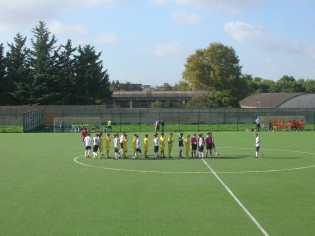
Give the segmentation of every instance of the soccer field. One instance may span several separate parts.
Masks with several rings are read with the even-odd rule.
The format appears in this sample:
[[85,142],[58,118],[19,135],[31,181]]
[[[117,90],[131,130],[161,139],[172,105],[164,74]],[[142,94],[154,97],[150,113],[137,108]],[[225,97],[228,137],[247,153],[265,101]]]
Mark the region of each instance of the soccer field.
[[[63,133],[47,134],[1,134],[0,179],[1,192],[0,199],[0,235],[152,235],[302,235],[315,235],[314,221],[315,217],[315,150],[314,146],[315,132],[261,132],[261,150],[264,154],[264,158],[254,158],[255,132],[213,132],[215,142],[220,155],[204,159],[178,158],[177,134],[174,135],[173,159],[153,160],[153,143],[151,137],[149,153],[151,157],[149,160],[133,160],[129,158],[122,160],[84,158],[84,149],[80,134]],[[129,157],[133,156],[132,151],[132,133],[128,133],[129,139]],[[139,133],[143,150],[143,133]],[[111,157],[113,157],[113,142],[111,142]]]

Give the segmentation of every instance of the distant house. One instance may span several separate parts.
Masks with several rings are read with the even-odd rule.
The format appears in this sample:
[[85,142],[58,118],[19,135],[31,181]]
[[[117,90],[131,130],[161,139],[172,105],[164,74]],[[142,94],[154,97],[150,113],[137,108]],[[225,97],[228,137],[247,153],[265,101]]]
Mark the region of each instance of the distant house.
[[315,94],[295,93],[258,93],[245,98],[245,99],[241,100],[240,103],[241,108],[315,108]]

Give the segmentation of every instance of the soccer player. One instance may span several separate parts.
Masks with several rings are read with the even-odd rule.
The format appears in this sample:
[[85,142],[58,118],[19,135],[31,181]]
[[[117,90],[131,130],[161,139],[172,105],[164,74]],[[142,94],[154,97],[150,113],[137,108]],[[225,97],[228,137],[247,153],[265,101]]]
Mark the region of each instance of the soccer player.
[[137,152],[136,151],[136,146],[137,134],[134,134],[133,139],[133,153]]
[[[255,156],[257,159],[260,153],[260,138],[258,134],[259,133],[256,133],[255,146],[256,154],[255,152]],[[262,152],[261,155],[262,158],[264,156]]]
[[165,132],[164,131],[165,122],[163,118],[162,117],[160,122],[161,128],[161,132]]
[[183,137],[183,133],[180,133],[178,140],[179,146],[179,158],[182,158],[182,153],[184,146],[183,140],[184,142]]
[[123,157],[126,158],[127,158],[128,146],[128,138],[127,134],[124,134],[123,145]]
[[88,133],[87,128],[83,128],[81,131],[81,135],[83,143],[83,145],[85,145],[84,142],[84,140]]
[[144,141],[144,154],[145,158],[148,158],[148,151],[149,139],[150,139],[148,135],[149,134],[145,134]]
[[108,133],[105,140],[106,144],[106,158],[109,158],[110,147],[111,135],[112,134]]
[[206,157],[208,157],[208,153],[210,152],[210,157],[212,157],[212,136],[210,132],[209,133],[208,132],[205,140],[206,146]]
[[165,137],[163,132],[161,133],[160,142],[160,153],[162,158],[165,158],[164,150],[165,148]]
[[98,149],[99,157],[100,159],[103,155],[104,157],[103,150],[103,145],[104,137],[103,139],[103,134],[102,131],[99,135],[99,142]]
[[[141,150],[140,142],[138,134],[136,134],[136,148],[134,156],[134,159],[136,159],[138,155],[138,153],[142,154],[142,153]],[[141,158],[142,159],[144,159],[144,156],[142,155]]]
[[202,133],[200,133],[198,137],[198,157],[202,159],[203,159],[204,153],[203,154],[204,147],[205,141],[204,143],[204,138]]
[[92,140],[90,136],[90,134],[86,134],[88,135],[84,138],[83,142],[84,140],[85,150],[85,158],[88,158],[89,156],[89,154],[91,150],[91,144]]
[[112,132],[112,124],[110,120],[108,120],[107,125],[107,132]]
[[120,142],[120,151],[122,154],[123,150],[123,144],[124,138],[126,133],[124,131],[123,133],[120,137],[119,144]]
[[173,141],[174,143],[173,138],[173,133],[170,133],[168,139],[168,157],[171,158],[172,157],[171,154],[173,146]]
[[197,150],[198,142],[196,137],[196,133],[195,135],[194,133],[191,139],[192,153],[192,157],[195,158],[197,157]]
[[157,134],[154,134],[154,140],[153,138],[154,144],[154,159],[160,158],[159,157],[159,139]]
[[188,158],[190,149],[190,144],[191,140],[190,139],[190,135],[188,134],[184,140],[186,149],[186,158]]
[[260,126],[261,128],[260,122],[261,124],[260,117],[257,117],[256,121],[255,119],[256,125],[256,130],[259,131],[260,131]]
[[93,144],[94,142],[93,149],[93,158],[94,160],[97,156],[98,158],[98,153],[97,155],[99,144],[99,134],[96,134],[95,138],[94,136],[93,139]]
[[118,160],[120,158],[119,145],[119,134],[115,134],[114,137],[114,148],[115,156],[115,160]]

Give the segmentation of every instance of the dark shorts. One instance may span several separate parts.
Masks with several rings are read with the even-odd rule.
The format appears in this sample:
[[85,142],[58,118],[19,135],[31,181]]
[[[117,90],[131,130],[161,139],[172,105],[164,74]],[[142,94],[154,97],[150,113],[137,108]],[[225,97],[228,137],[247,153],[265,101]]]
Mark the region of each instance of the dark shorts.
[[86,146],[85,149],[87,150],[91,150],[91,146]]
[[136,151],[137,152],[141,153],[141,149],[139,148],[137,148]]
[[154,152],[158,152],[159,150],[159,146],[154,146]]
[[120,143],[120,146],[122,150],[123,148],[123,143]]
[[210,144],[206,144],[206,148],[207,150],[212,149],[213,146],[212,143]]
[[200,146],[198,149],[199,152],[203,152],[204,148],[204,146]]
[[192,144],[192,150],[197,150],[197,144]]
[[256,151],[259,152],[260,148],[260,146],[256,146]]
[[93,148],[93,152],[97,152],[98,150],[98,145],[94,145]]
[[119,152],[119,149],[118,148],[114,148],[114,152],[117,153]]

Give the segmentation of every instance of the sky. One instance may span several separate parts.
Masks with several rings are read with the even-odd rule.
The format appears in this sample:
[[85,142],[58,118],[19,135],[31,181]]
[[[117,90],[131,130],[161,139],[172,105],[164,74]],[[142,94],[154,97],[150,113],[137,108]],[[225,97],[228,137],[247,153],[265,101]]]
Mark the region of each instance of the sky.
[[292,76],[296,79],[315,79],[315,0],[128,0],[13,0],[7,1],[1,0],[0,15],[0,41],[8,51],[7,43],[12,43],[17,33],[27,37],[29,45],[33,35],[32,31],[41,21],[45,22],[48,29],[56,37],[58,45],[65,44],[68,39],[72,40],[73,46],[84,45],[91,45],[95,47],[96,52],[102,52],[101,60],[110,77],[110,81],[137,83],[154,86],[158,86],[167,83],[173,86],[181,80],[187,58],[198,49],[204,49],[213,43],[220,43],[234,49],[242,67],[242,73],[265,79],[277,81],[284,75]]

